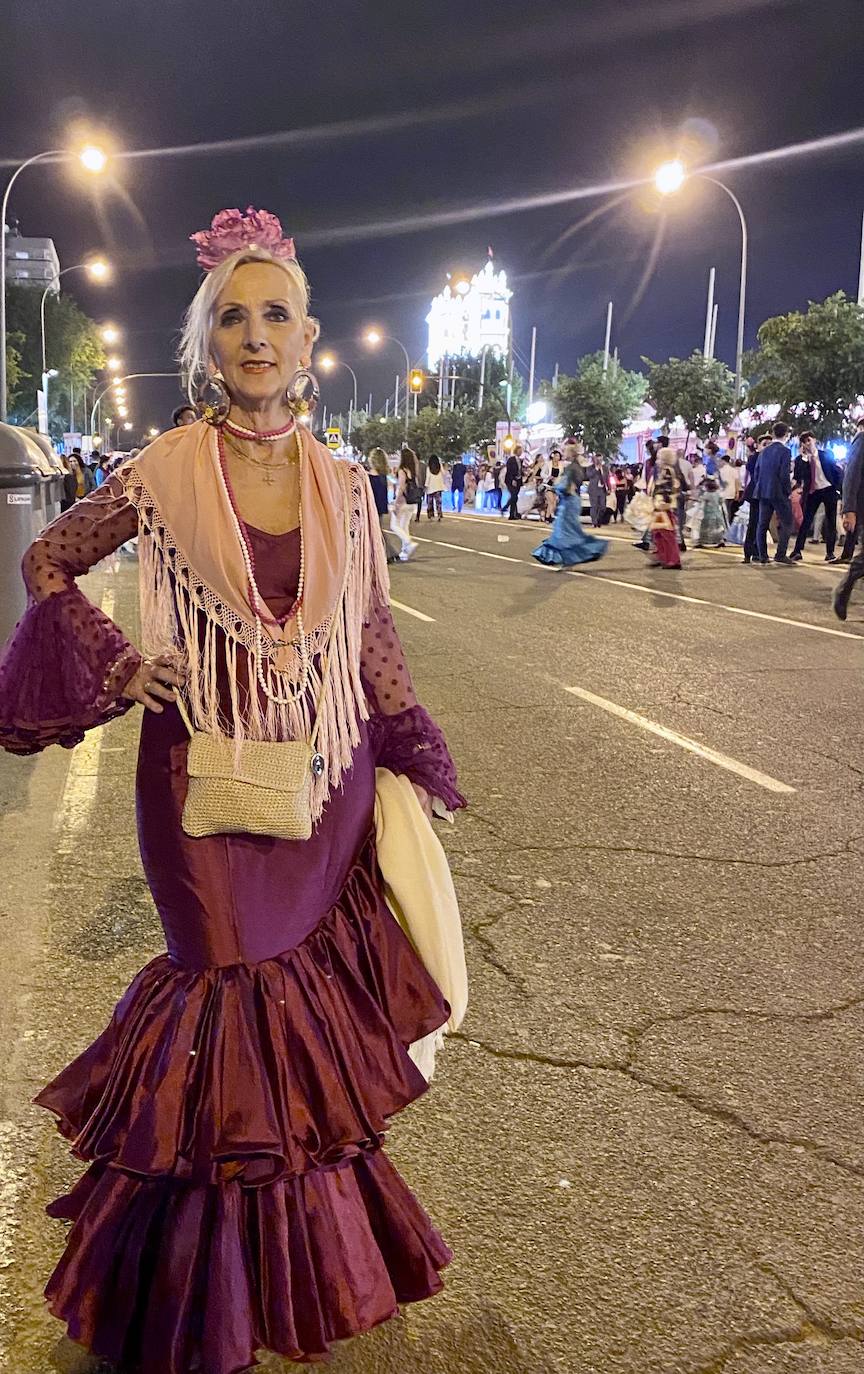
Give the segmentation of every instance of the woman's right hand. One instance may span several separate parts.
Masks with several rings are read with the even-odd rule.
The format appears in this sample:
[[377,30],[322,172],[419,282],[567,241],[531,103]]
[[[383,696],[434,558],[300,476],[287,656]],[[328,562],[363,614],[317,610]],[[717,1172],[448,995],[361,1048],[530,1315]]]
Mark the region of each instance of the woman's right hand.
[[136,672],[125,686],[121,695],[125,698],[139,702],[147,709],[157,713],[162,713],[164,709],[162,702],[172,702],[176,699],[174,689],[183,685],[184,677],[172,667],[168,656],[160,655],[150,659],[144,659]]

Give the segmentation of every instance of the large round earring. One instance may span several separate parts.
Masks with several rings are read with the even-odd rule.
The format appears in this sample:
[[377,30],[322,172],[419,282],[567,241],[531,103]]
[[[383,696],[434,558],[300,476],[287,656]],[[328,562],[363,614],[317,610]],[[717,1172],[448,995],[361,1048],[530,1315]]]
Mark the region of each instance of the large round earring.
[[319,385],[313,372],[307,367],[301,367],[295,373],[291,379],[285,393],[287,405],[293,414],[299,419],[306,419],[312,414],[318,402],[320,395]]
[[217,371],[207,376],[198,389],[195,402],[198,418],[215,427],[221,426],[227,418],[231,407],[231,399],[222,374]]

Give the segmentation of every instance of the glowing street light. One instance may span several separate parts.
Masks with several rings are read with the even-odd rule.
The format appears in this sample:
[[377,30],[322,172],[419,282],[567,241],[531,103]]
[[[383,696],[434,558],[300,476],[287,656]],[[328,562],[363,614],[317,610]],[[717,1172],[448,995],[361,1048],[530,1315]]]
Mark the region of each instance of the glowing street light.
[[111,345],[118,343],[121,337],[120,330],[112,325],[105,325],[101,330],[101,337],[104,343]]
[[86,145],[79,153],[79,159],[83,167],[91,173],[98,174],[104,170],[107,163],[107,155],[100,147],[93,145]]
[[326,353],[317,357],[316,361],[326,372],[330,372],[337,366],[342,366],[350,373],[353,383],[353,413],[356,414],[358,409],[358,380],[355,372],[348,364],[331,353]]
[[132,422],[128,421],[124,423],[123,428],[126,431],[130,431],[134,428]]
[[382,341],[383,337],[379,331],[375,329],[369,329],[364,336],[366,342],[373,346],[375,346]]
[[662,164],[656,171],[654,179],[656,188],[659,193],[665,195],[674,193],[680,189],[687,177],[686,169],[680,159],[675,159]]
[[469,293],[471,289],[471,283],[465,279],[461,279],[455,283],[455,288],[456,292],[463,297]]
[[109,371],[115,372],[120,370],[123,366],[122,361],[118,356],[110,356],[106,362],[106,366]]
[[153,427],[148,428],[148,437],[155,438],[159,436],[160,432],[159,428]]
[[111,273],[111,266],[106,260],[99,258],[91,260],[84,264],[85,269],[93,281],[104,281],[108,279]]
[[125,419],[128,415],[128,409],[125,405],[117,406],[117,412],[120,417]]

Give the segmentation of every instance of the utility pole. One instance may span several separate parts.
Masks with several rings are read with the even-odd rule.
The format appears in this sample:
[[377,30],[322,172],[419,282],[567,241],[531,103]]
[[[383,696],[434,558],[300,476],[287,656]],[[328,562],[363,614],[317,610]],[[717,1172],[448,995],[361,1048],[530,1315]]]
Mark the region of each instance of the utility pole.
[[535,374],[537,331],[537,327],[533,325],[532,329],[529,374],[529,398],[528,405],[532,404],[534,399]]
[[605,338],[604,348],[603,371],[604,375],[608,370],[611,338],[613,307],[613,302],[609,301],[607,309],[607,314]]
[[715,349],[716,333],[718,313],[718,306],[716,302],[713,307],[710,340],[709,357],[713,359],[715,354]]
[[703,351],[703,356],[706,360],[712,356],[711,347],[711,336],[714,308],[715,274],[716,269],[712,266],[709,273],[709,277],[704,338]]

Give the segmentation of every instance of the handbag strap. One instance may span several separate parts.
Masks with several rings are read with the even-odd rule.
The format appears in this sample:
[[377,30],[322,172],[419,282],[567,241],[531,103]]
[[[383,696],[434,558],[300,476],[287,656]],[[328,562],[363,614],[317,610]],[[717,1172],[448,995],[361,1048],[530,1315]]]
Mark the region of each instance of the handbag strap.
[[[337,468],[343,491],[344,529],[346,549],[346,556],[341,586],[333,616],[331,627],[323,653],[321,682],[315,707],[315,721],[309,743],[314,753],[321,720],[321,710],[329,678],[331,659],[331,647],[344,600],[353,556],[350,532],[350,488],[347,476],[348,468]],[[195,732],[188,710],[181,694],[176,692],[175,701],[182,720],[191,738]]]

